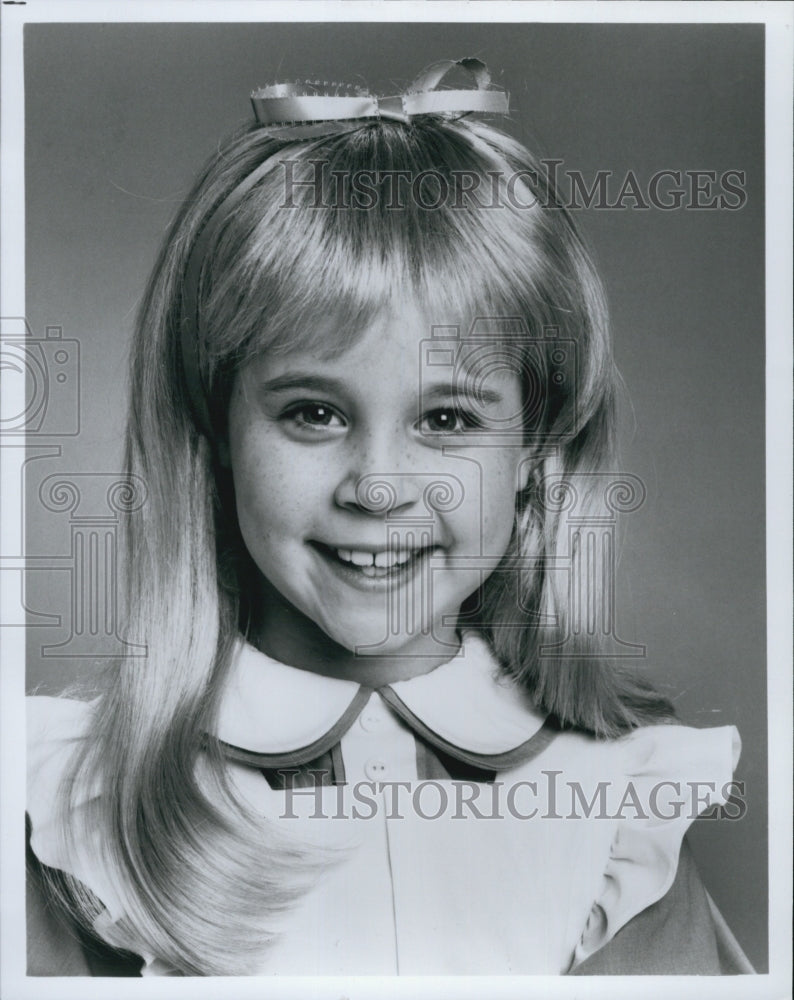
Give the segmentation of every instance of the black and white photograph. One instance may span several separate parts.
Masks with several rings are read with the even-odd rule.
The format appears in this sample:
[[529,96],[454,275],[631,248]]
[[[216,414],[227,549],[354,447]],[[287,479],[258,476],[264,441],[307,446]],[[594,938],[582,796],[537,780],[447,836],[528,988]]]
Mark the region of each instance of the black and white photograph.
[[794,4],[710,4],[51,2],[2,4],[2,545],[2,990],[6,998],[306,997],[791,996],[791,65]]

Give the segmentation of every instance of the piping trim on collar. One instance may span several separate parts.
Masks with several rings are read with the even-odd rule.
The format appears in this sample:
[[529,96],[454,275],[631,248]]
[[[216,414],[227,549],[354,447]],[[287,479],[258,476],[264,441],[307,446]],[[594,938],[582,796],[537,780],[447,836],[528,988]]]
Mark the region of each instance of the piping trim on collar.
[[[310,761],[337,744],[356,719],[373,690],[355,682],[337,679],[282,664],[247,644],[241,644],[222,701],[217,735],[230,759],[260,767],[296,766]],[[481,766],[506,766],[526,760],[529,744],[544,726],[545,716],[535,710],[519,687],[501,672],[486,642],[475,632],[466,632],[460,653],[431,672],[381,688],[378,694],[417,734],[459,759]],[[533,741],[531,756],[537,751]],[[555,732],[547,726],[543,732]]]

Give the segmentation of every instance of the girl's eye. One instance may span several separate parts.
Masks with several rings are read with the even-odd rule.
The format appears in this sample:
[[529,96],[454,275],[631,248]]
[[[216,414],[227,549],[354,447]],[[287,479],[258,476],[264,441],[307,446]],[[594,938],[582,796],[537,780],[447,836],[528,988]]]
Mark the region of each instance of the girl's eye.
[[473,415],[457,409],[447,408],[435,410],[426,414],[421,423],[421,429],[427,434],[459,433],[477,428],[481,425]]
[[317,431],[334,430],[345,426],[344,422],[337,412],[327,404],[316,402],[309,402],[294,405],[284,412],[283,418],[290,422],[297,428],[312,432]]

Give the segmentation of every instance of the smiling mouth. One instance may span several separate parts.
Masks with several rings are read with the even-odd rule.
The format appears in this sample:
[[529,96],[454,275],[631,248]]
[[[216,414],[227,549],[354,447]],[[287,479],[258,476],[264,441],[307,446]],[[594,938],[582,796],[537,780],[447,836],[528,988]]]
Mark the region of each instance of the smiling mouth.
[[434,545],[413,548],[381,550],[377,552],[365,550],[358,550],[332,547],[319,542],[310,543],[326,557],[348,571],[369,579],[381,579],[406,575],[414,570],[419,562],[430,555],[440,555],[442,551],[440,546]]

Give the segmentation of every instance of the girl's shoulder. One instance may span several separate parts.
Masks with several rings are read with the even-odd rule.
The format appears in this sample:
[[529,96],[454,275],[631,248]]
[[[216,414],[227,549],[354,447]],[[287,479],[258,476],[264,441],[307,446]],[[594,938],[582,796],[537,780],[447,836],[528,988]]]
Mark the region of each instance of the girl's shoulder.
[[30,695],[25,698],[28,745],[33,746],[53,740],[71,739],[84,733],[89,718],[98,700],[80,700],[64,696]]
[[34,695],[25,698],[26,718],[26,730],[28,753],[33,755],[38,760],[42,760],[80,739],[84,736],[93,711],[99,700],[81,700],[65,697]]
[[725,814],[735,819],[743,805],[735,797],[733,775],[742,748],[738,732],[734,726],[700,729],[672,723],[641,727],[616,740],[599,740],[583,732],[561,731],[537,757],[499,778],[504,780],[532,782],[538,790],[537,806],[554,825],[578,830],[590,869],[588,876],[598,886],[583,931],[574,953],[573,969],[588,959],[649,908],[667,898],[672,887],[680,883],[679,866],[687,856],[681,849],[692,822],[707,811],[725,808]]
[[63,697],[41,696],[30,696],[25,699],[26,713],[27,770],[29,791],[40,792],[62,778],[70,758],[70,751],[78,745],[85,735],[97,700],[86,701]]
[[663,781],[695,786],[699,784],[721,786],[730,783],[741,753],[741,740],[737,727],[730,725],[703,729],[672,723],[665,723],[637,728],[618,738],[600,739],[587,732],[575,729],[558,730],[552,739],[544,740],[542,749],[500,776],[514,778],[525,778],[538,771],[555,770],[563,781],[598,783],[630,782],[633,788],[649,791]]
[[698,728],[674,724],[664,724],[638,728],[615,742],[615,752],[626,772],[637,780],[652,781],[661,780],[714,783],[720,785],[730,782],[741,755],[741,740],[738,729],[731,725],[707,728]]

